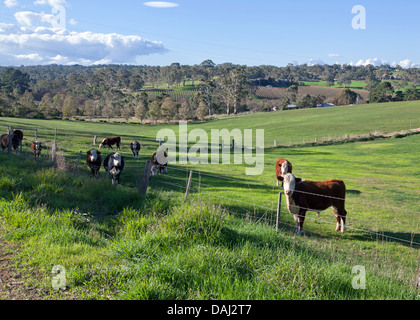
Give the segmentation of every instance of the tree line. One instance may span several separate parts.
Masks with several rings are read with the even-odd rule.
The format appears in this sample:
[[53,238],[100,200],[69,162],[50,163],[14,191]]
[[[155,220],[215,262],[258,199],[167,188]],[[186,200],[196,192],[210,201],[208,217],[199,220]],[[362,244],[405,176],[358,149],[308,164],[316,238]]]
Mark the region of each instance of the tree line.
[[[295,103],[300,107],[313,106],[324,101],[326,97],[318,96],[314,97],[307,95],[297,97],[298,87],[305,80],[324,80],[330,86],[336,82],[345,86],[353,80],[364,80],[366,89],[370,91],[369,102],[378,102],[420,99],[419,92],[416,87],[420,85],[420,70],[415,68],[407,69],[385,65],[377,67],[373,66],[329,65],[289,65],[281,67],[267,65],[257,66],[244,66],[227,63],[217,65],[210,60],[205,60],[201,64],[190,66],[177,63],[162,67],[156,66],[107,65],[89,66],[64,66],[60,65],[8,67],[0,69],[0,115],[45,118],[64,118],[76,116],[84,116],[89,118],[100,116],[108,118],[121,117],[128,119],[134,117],[142,120],[203,119],[207,116],[219,113],[233,114],[246,110],[267,110],[267,104],[261,103],[255,108],[256,101],[252,99],[256,86],[261,85],[283,86],[288,87],[282,106]],[[185,86],[187,81],[197,89],[195,95],[181,101],[176,101],[164,93],[150,98],[142,89],[146,86],[151,87],[163,82],[169,87]],[[344,90],[341,95],[336,97],[337,105],[358,99],[351,90]],[[409,89],[401,90],[411,84]]]

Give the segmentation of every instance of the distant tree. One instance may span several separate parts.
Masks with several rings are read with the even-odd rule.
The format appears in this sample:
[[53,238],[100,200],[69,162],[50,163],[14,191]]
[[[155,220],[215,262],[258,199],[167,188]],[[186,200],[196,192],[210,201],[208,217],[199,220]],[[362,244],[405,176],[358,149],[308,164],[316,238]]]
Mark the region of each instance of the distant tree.
[[207,101],[208,109],[208,115],[211,115],[212,113],[212,92],[215,90],[216,86],[215,82],[212,80],[210,80],[202,79],[199,85],[198,84],[198,89],[203,92],[204,95]]
[[392,101],[392,94],[394,91],[392,86],[390,82],[386,81],[384,81],[377,85],[369,94],[369,101],[370,103],[381,102],[385,102]]
[[352,76],[350,72],[344,72],[339,75],[337,79],[337,83],[344,86],[345,89],[347,85],[351,85],[352,80]]
[[66,96],[63,102],[63,104],[62,113],[64,117],[68,117],[75,116],[77,113],[77,102],[76,98],[71,95],[67,95],[69,96]]
[[135,108],[134,110],[135,114],[134,114],[136,118],[137,118],[141,121],[142,121],[147,118],[149,109],[148,106],[147,100],[139,99],[135,101]]
[[403,95],[403,99],[406,101],[413,100],[420,100],[420,90],[417,90],[413,88],[410,88],[406,89]]
[[0,86],[2,91],[6,93],[12,93],[14,92],[18,94],[22,94],[29,89],[30,77],[28,74],[14,68],[7,68],[0,74]]
[[335,74],[330,69],[326,69],[322,74],[321,79],[325,81],[327,86],[330,87],[334,85],[335,78]]
[[24,91],[26,92],[20,97],[18,105],[16,107],[16,115],[27,117],[34,117],[39,118],[41,115],[34,101],[34,98],[32,93],[28,91]]
[[160,119],[161,117],[161,102],[159,101],[154,101],[149,104],[149,115],[150,119],[156,121]]
[[204,120],[205,117],[208,113],[207,105],[203,102],[200,102],[196,111],[196,115],[197,117],[200,121]]
[[316,107],[316,103],[313,98],[313,97],[308,94],[305,94],[297,98],[296,103],[296,105],[300,108],[307,108]]
[[111,100],[106,100],[108,101],[105,101],[104,105],[101,111],[103,117],[106,117],[109,122],[110,120],[110,118],[115,116],[116,114],[114,105]]
[[361,98],[361,96],[355,92],[347,88],[347,89],[342,90],[333,98],[332,103],[336,105],[344,105],[355,104],[357,101],[358,97]]
[[128,102],[124,104],[121,110],[121,116],[128,122],[130,118],[134,116],[134,109],[131,103]]
[[161,105],[161,118],[167,121],[174,119],[177,116],[178,112],[178,104],[174,101],[172,97],[168,97],[164,99]]
[[185,99],[184,98],[181,102],[181,104],[179,110],[178,109],[179,118],[183,120],[191,120],[195,118],[195,113],[189,101]]
[[90,120],[95,116],[97,115],[97,103],[93,100],[92,100],[89,99],[84,102],[84,113]]
[[289,100],[294,102],[297,101],[298,87],[297,85],[292,85],[286,89],[286,93],[289,98]]

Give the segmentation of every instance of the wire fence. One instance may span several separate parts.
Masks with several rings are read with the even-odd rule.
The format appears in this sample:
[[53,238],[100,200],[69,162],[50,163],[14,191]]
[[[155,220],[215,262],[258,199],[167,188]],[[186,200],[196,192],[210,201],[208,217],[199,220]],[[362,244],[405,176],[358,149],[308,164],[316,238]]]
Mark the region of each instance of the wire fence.
[[[295,222],[285,203],[278,203],[278,196],[282,188],[257,182],[245,176],[241,178],[226,176],[200,171],[194,171],[189,188],[190,196],[194,196],[222,206],[230,214],[258,223],[262,222],[273,227],[281,226],[283,230],[293,231],[295,227]],[[327,197],[337,200],[345,200],[347,210],[350,214],[346,217],[346,230],[351,233],[350,239],[361,239],[387,245],[391,243],[400,244],[407,248],[415,250],[420,248],[419,220],[412,223],[413,228],[406,228],[381,220],[378,214],[367,219],[352,216],[351,213],[367,207],[373,207],[392,212],[409,212],[420,218],[420,211],[409,210],[405,208],[349,198],[346,199],[297,190],[295,191],[312,196]],[[87,167],[85,160],[86,152],[64,154],[64,150],[60,146],[64,139],[66,147],[71,148],[71,144],[78,144],[67,140],[67,134],[61,132],[55,133],[54,128],[41,133],[32,128],[23,128],[34,135],[27,135],[29,141],[38,138],[40,134],[45,145],[43,156],[45,160],[50,161],[53,142],[59,137],[57,153],[58,161],[62,161],[65,170],[75,173],[79,171],[79,167]],[[342,240],[347,238],[325,230],[331,225],[333,230],[336,224],[334,213],[328,211],[323,211],[322,217],[316,217],[306,213],[305,220],[309,221],[303,229],[306,234],[314,234],[326,239]],[[177,166],[168,166],[169,173],[153,177],[154,184],[172,190],[185,191],[188,185],[189,175],[191,168]],[[144,169],[144,162],[138,161],[130,163],[124,168],[136,176],[136,184],[138,184]],[[93,135],[83,134],[76,134],[77,137],[84,138],[81,147],[92,147]],[[31,152],[27,151],[24,156],[31,157]],[[414,269],[419,270],[418,262]],[[390,248],[387,255],[391,255]],[[281,216],[278,220],[277,213]],[[309,207],[307,211],[312,211]]]

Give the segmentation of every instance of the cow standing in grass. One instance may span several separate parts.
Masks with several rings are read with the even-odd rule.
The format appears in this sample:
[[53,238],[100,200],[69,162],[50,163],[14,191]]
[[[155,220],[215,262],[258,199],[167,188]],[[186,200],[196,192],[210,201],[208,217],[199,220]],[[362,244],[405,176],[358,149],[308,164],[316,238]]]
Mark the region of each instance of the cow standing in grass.
[[283,186],[283,182],[284,176],[288,173],[292,173],[292,165],[289,161],[281,157],[277,159],[275,166],[275,171],[277,180],[276,185],[279,186],[279,181],[281,181],[281,186]]
[[156,175],[158,170],[161,175],[163,172],[167,173],[167,155],[166,151],[162,150],[159,150],[152,155],[151,162],[151,175]]
[[346,218],[347,212],[345,209],[345,200],[346,188],[344,182],[340,180],[317,181],[303,180],[300,178],[296,178],[293,174],[289,173],[284,176],[284,190],[286,197],[287,206],[289,211],[293,215],[296,222],[296,233],[300,234],[302,232],[306,211],[314,211],[318,213],[332,206],[337,222],[335,231],[340,231],[344,233],[346,229]]
[[42,148],[42,143],[38,141],[36,141],[32,143],[30,148],[32,152],[35,156],[35,159],[40,157]]
[[120,149],[121,137],[109,137],[104,139],[102,139],[104,140],[100,143],[99,148],[101,148],[104,146],[108,146],[111,150],[112,148],[113,150],[112,145],[116,144],[116,149],[118,150]]
[[119,179],[124,167],[124,156],[117,152],[118,153],[112,153],[107,156],[104,161],[103,164],[106,171],[107,173],[111,174],[112,184],[119,184]]
[[[3,152],[4,150],[4,149],[8,148],[9,144],[9,134],[3,134],[0,138],[0,144],[1,146]],[[20,141],[19,137],[17,134],[13,133],[12,136],[12,145],[13,151],[14,149],[17,154],[18,147],[19,149]]]
[[98,178],[100,168],[102,164],[102,159],[101,152],[95,149],[90,149],[92,150],[87,151],[87,156],[86,161],[91,170],[91,173],[92,177]]
[[141,146],[139,142],[138,141],[134,141],[130,144],[130,148],[133,154],[135,159],[139,159],[139,152],[141,148]]

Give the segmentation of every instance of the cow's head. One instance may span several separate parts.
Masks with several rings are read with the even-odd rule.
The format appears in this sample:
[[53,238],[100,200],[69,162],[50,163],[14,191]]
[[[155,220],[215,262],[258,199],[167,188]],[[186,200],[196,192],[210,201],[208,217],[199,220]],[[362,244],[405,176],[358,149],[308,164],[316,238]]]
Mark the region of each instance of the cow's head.
[[93,149],[88,152],[90,159],[91,162],[96,162],[98,159],[98,155],[99,157],[100,152],[95,149]]
[[284,177],[283,184],[283,188],[285,193],[287,197],[292,197],[293,193],[295,190],[296,183],[296,179],[294,175],[290,173],[287,173]]
[[105,145],[107,144],[107,138],[103,139],[99,146],[99,148],[101,148]]
[[281,168],[281,173],[283,176],[287,174],[288,173],[290,173],[289,169],[289,165],[287,161],[286,161],[282,163]]
[[109,167],[117,167],[122,165],[122,156],[121,154],[117,152],[118,153],[116,153],[111,157],[112,161],[112,165]]
[[41,142],[37,141],[35,141],[34,144],[34,152],[36,156],[39,156],[41,152],[42,147]]

